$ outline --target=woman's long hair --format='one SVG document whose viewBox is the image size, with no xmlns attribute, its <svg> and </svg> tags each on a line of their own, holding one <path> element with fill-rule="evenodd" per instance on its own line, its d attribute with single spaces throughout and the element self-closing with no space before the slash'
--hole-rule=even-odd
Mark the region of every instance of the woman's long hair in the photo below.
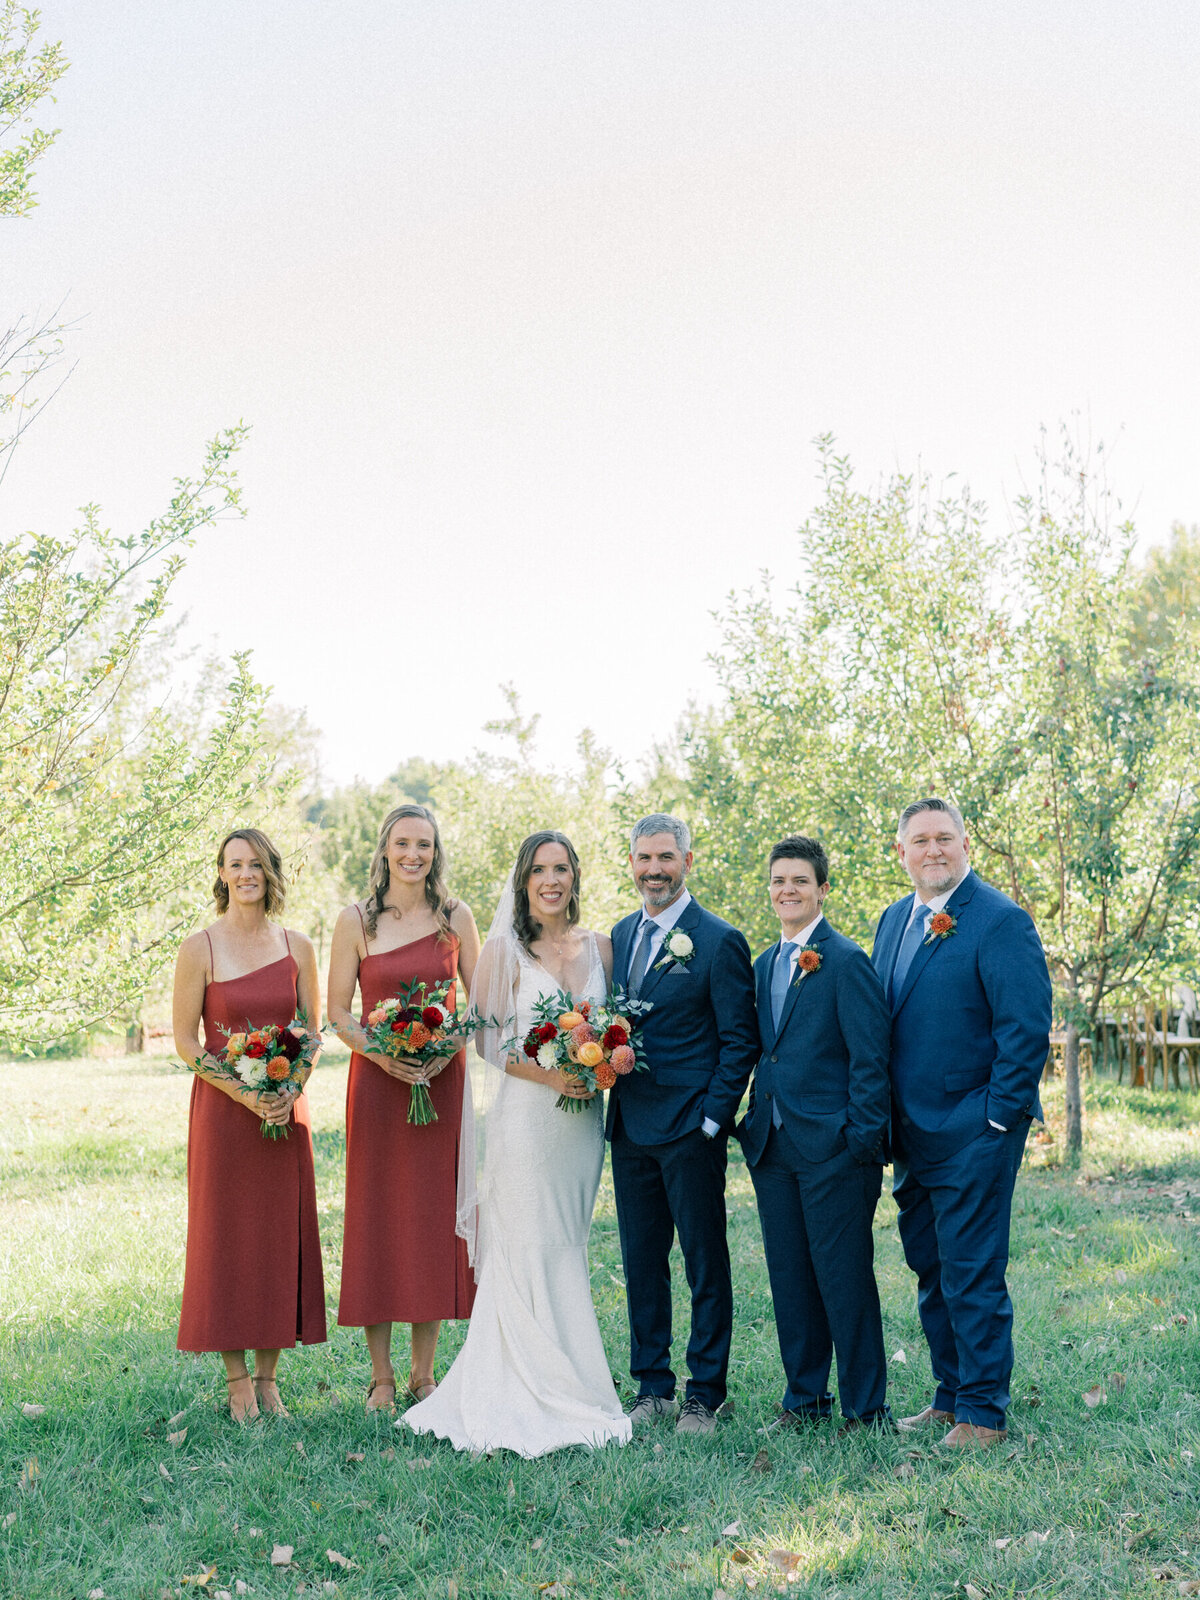
<svg viewBox="0 0 1200 1600">
<path fill-rule="evenodd" d="M 368 941 L 376 936 L 378 918 L 385 907 L 385 897 L 390 884 L 390 869 L 387 857 L 387 846 L 393 826 L 403 818 L 420 818 L 430 825 L 434 843 L 433 858 L 424 885 L 425 899 L 436 920 L 439 940 L 447 940 L 453 936 L 450 915 L 455 905 L 448 893 L 445 883 L 445 855 L 436 820 L 431 810 L 418 804 L 406 804 L 394 808 L 383 820 L 370 868 L 365 920 Z"/>
<path fill-rule="evenodd" d="M 573 877 L 566 915 L 568 926 L 579 922 L 580 910 L 581 872 L 578 856 L 569 838 L 557 830 L 543 830 L 530 835 L 520 844 L 513 870 L 513 889 L 514 895 L 513 926 L 520 943 L 527 951 L 540 932 L 541 924 L 533 918 L 530 911 L 527 888 L 537 850 L 543 845 L 550 843 L 560 844 L 566 850 Z"/>
<path fill-rule="evenodd" d="M 227 847 L 234 839 L 243 838 L 257 856 L 264 872 L 265 882 L 264 911 L 269 916 L 273 916 L 282 910 L 287 895 L 281 854 L 264 832 L 254 827 L 245 827 L 232 830 L 222 840 L 217 853 L 218 873 L 212 890 L 218 916 L 227 913 L 230 902 L 229 889 L 220 877 L 220 871 L 225 865 L 224 858 Z"/>
</svg>

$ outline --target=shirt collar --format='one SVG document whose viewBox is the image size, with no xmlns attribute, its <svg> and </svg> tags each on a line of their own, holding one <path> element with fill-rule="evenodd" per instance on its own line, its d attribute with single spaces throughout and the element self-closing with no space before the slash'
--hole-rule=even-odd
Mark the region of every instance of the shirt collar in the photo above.
<svg viewBox="0 0 1200 1600">
<path fill-rule="evenodd" d="M 674 927 L 691 902 L 690 893 L 685 889 L 679 898 L 661 911 L 652 915 L 643 908 L 642 927 L 648 922 L 664 933 Z"/>
<path fill-rule="evenodd" d="M 781 947 L 791 947 L 791 952 L 807 944 L 815 930 L 823 918 L 823 911 L 794 937 L 786 938 L 781 936 L 780 943 Z"/>
</svg>

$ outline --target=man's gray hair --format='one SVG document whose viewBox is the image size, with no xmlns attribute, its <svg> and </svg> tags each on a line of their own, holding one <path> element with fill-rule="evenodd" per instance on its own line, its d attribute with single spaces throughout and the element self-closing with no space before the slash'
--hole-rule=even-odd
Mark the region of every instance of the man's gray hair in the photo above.
<svg viewBox="0 0 1200 1600">
<path fill-rule="evenodd" d="M 965 825 L 963 817 L 958 808 L 950 802 L 936 797 L 926 797 L 909 804 L 901 813 L 897 827 L 897 837 L 902 839 L 908 822 L 915 816 L 924 811 L 933 811 L 948 814 L 955 823 L 960 834 L 965 836 Z"/>
<path fill-rule="evenodd" d="M 681 855 L 686 855 L 691 847 L 691 835 L 687 824 L 677 817 L 663 813 L 653 813 L 644 817 L 633 826 L 630 837 L 631 854 L 639 838 L 669 832 L 674 838 Z"/>
</svg>

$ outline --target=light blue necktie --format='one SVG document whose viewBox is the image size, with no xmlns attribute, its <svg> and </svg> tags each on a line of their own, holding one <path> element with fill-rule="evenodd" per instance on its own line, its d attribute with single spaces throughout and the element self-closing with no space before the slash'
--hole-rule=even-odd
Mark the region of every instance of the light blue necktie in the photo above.
<svg viewBox="0 0 1200 1600">
<path fill-rule="evenodd" d="M 782 940 L 778 949 L 772 975 L 771 994 L 771 1002 L 773 1022 L 777 1030 L 785 1003 L 791 975 L 792 955 L 795 947 L 793 941 Z"/>
<path fill-rule="evenodd" d="M 893 971 L 891 987 L 891 997 L 893 1005 L 901 992 L 906 976 L 917 951 L 926 935 L 927 921 L 931 914 L 931 909 L 927 906 L 921 906 L 910 923 L 902 940 Z"/>
<path fill-rule="evenodd" d="M 635 999 L 639 997 L 642 984 L 644 980 L 648 963 L 650 947 L 657 926 L 651 919 L 646 919 L 642 926 L 641 938 L 636 950 L 628 975 L 627 990 L 630 998 Z"/>
</svg>

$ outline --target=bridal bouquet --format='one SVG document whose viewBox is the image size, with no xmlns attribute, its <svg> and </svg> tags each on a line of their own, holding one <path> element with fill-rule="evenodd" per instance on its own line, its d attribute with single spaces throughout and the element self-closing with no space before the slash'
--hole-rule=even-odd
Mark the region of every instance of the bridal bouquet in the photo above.
<svg viewBox="0 0 1200 1600">
<path fill-rule="evenodd" d="M 430 985 L 417 981 L 402 988 L 397 995 L 381 1001 L 368 1015 L 364 1029 L 370 1050 L 396 1058 L 403 1056 L 417 1059 L 426 1068 L 455 1055 L 461 1047 L 461 1041 L 450 1033 L 455 1014 L 447 999 L 451 984 L 447 982 Z M 410 1084 L 410 1099 L 407 1122 L 422 1126 L 438 1121 L 426 1081 Z"/>
<path fill-rule="evenodd" d="M 317 1046 L 308 1030 L 305 1016 L 301 1013 L 286 1027 L 270 1024 L 258 1029 L 227 1034 L 226 1046 L 217 1054 L 222 1077 L 261 1094 L 277 1094 L 289 1089 L 303 1087 L 307 1069 L 315 1057 Z M 275 1140 L 288 1137 L 288 1127 L 261 1121 L 260 1127 L 261 1136 Z"/>
<path fill-rule="evenodd" d="M 592 1092 L 611 1089 L 619 1076 L 647 1068 L 636 1037 L 637 1025 L 652 1006 L 647 1002 L 631 1000 L 621 993 L 612 992 L 601 1002 L 575 1002 L 569 993 L 562 991 L 535 1002 L 532 1025 L 523 1040 L 511 1042 L 545 1071 L 559 1070 L 574 1075 Z M 558 1108 L 574 1112 L 583 1111 L 586 1102 L 563 1093 L 556 1102 Z"/>
</svg>

